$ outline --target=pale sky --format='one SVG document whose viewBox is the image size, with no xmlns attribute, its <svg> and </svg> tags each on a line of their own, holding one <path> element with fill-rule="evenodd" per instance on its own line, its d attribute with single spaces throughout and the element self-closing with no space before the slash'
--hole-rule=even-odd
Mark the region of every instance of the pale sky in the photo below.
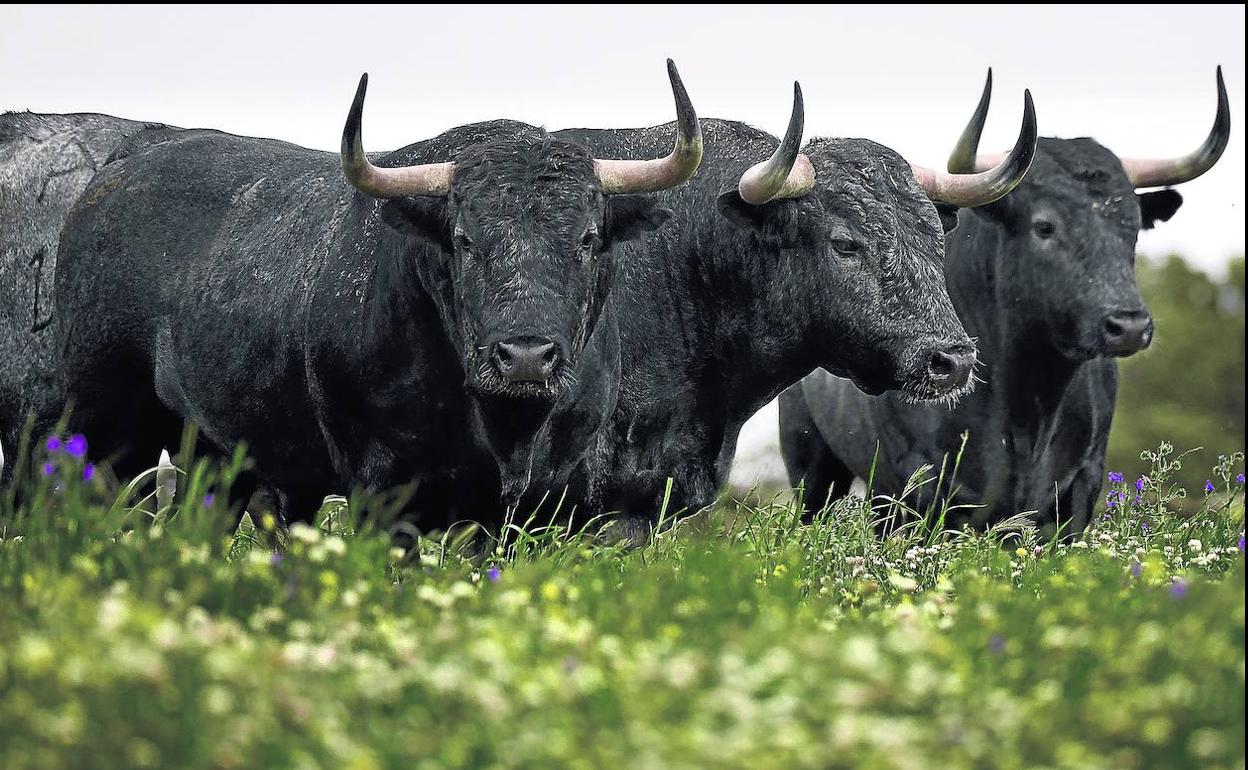
<svg viewBox="0 0 1248 770">
<path fill-rule="evenodd" d="M 1068 6 L 1060 8 L 926 7 L 404 7 L 0 7 L 0 110 L 87 111 L 284 139 L 315 148 L 334 149 L 360 72 L 371 74 L 364 138 L 369 149 L 392 149 L 464 123 L 505 116 L 553 128 L 577 126 L 643 126 L 672 120 L 674 110 L 664 72 L 664 58 L 674 57 L 701 116 L 741 119 L 775 133 L 783 130 L 789 111 L 792 79 L 801 80 L 806 98 L 808 135 L 870 137 L 925 165 L 940 166 L 974 107 L 987 66 L 995 67 L 994 106 L 981 147 L 1000 150 L 1011 145 L 1019 126 L 1023 87 L 1032 88 L 1042 135 L 1092 136 L 1121 155 L 1179 155 L 1195 149 L 1210 128 L 1215 110 L 1214 66 L 1222 63 L 1230 93 L 1234 134 L 1222 161 L 1204 177 L 1181 187 L 1187 203 L 1171 222 L 1141 237 L 1141 250 L 1152 254 L 1176 249 L 1215 273 L 1229 255 L 1244 252 L 1245 15 L 1243 6 Z"/>
</svg>

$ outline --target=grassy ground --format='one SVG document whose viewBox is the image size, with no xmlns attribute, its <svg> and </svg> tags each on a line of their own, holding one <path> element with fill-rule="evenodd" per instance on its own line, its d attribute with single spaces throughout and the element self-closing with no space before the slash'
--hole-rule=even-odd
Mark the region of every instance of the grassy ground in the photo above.
<svg viewBox="0 0 1248 770">
<path fill-rule="evenodd" d="M 462 558 L 449 537 L 404 554 L 377 524 L 357 524 L 341 502 L 327 504 L 319 524 L 276 534 L 270 517 L 233 529 L 206 462 L 186 472 L 154 471 L 118 497 L 70 446 L 43 451 L 21 509 L 0 501 L 0 768 L 551 768 L 1244 768 L 1245 582 L 1241 458 L 1227 458 L 1196 517 L 1173 515 L 1172 454 L 1158 454 L 1138 498 L 1133 478 L 1110 484 L 1110 505 L 1085 536 L 1071 543 L 1040 542 L 1021 518 L 981 535 L 914 526 L 879 540 L 872 522 L 891 504 L 849 503 L 802 527 L 788 503 L 733 507 L 668 528 L 644 547 L 627 549 L 531 522 L 512 527 L 474 559 Z"/>
</svg>

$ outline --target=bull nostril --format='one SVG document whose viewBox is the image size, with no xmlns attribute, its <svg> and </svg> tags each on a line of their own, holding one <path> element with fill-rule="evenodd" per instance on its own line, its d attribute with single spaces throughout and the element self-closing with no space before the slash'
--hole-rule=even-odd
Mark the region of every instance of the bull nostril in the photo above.
<svg viewBox="0 0 1248 770">
<path fill-rule="evenodd" d="M 957 368 L 957 364 L 953 357 L 943 352 L 936 352 L 931 355 L 928 368 L 932 376 L 940 379 L 944 379 L 954 374 Z"/>
<path fill-rule="evenodd" d="M 933 351 L 929 354 L 927 364 L 928 381 L 942 392 L 952 392 L 964 386 L 969 381 L 974 366 L 976 355 L 974 347 L 966 344 L 960 344 Z"/>
<path fill-rule="evenodd" d="M 1125 333 L 1125 330 L 1122 324 L 1118 321 L 1112 318 L 1105 320 L 1104 326 L 1105 332 L 1108 337 L 1114 339 L 1122 337 Z"/>
</svg>

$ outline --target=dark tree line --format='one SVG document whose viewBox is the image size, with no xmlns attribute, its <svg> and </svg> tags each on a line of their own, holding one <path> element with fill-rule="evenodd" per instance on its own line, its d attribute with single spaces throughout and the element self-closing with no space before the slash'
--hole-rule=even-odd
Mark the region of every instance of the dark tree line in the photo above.
<svg viewBox="0 0 1248 770">
<path fill-rule="evenodd" d="M 1198 496 L 1218 455 L 1245 448 L 1245 258 L 1233 259 L 1222 278 L 1215 278 L 1193 267 L 1176 254 L 1161 260 L 1140 259 L 1136 266 L 1140 288 L 1156 321 L 1157 334 L 1151 349 L 1122 361 L 1120 391 L 1110 443 L 1108 468 L 1136 475 L 1147 468 L 1139 452 L 1168 440 L 1180 451 L 1202 446 L 1204 451 L 1188 456 L 1179 478 L 1192 496 Z"/>
</svg>

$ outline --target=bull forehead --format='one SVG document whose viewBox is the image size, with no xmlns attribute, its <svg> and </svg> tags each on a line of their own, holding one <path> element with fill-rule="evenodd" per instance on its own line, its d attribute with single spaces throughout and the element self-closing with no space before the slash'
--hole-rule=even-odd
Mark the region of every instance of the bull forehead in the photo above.
<svg viewBox="0 0 1248 770">
<path fill-rule="evenodd" d="M 1065 139 L 1041 138 L 1035 160 L 1026 178 L 1015 192 L 1022 199 L 1034 203 L 1044 200 L 1061 208 L 1064 214 L 1073 219 L 1082 214 L 1089 214 L 1115 229 L 1128 233 L 1138 232 L 1140 224 L 1139 206 L 1133 188 L 1117 156 L 1091 138 Z"/>
<path fill-rule="evenodd" d="M 582 222 L 600 195 L 592 157 L 581 147 L 545 135 L 496 142 L 469 148 L 457 156 L 450 197 L 458 215 L 465 214 L 480 234 L 513 237 L 574 230 Z"/>
<path fill-rule="evenodd" d="M 909 251 L 908 246 L 916 246 L 915 253 L 938 261 L 943 253 L 943 232 L 938 215 L 930 200 L 919 186 L 908 163 L 892 149 L 871 141 L 860 139 L 818 139 L 811 142 L 808 153 L 817 170 L 817 182 L 825 207 L 849 218 L 880 246 Z"/>
</svg>

